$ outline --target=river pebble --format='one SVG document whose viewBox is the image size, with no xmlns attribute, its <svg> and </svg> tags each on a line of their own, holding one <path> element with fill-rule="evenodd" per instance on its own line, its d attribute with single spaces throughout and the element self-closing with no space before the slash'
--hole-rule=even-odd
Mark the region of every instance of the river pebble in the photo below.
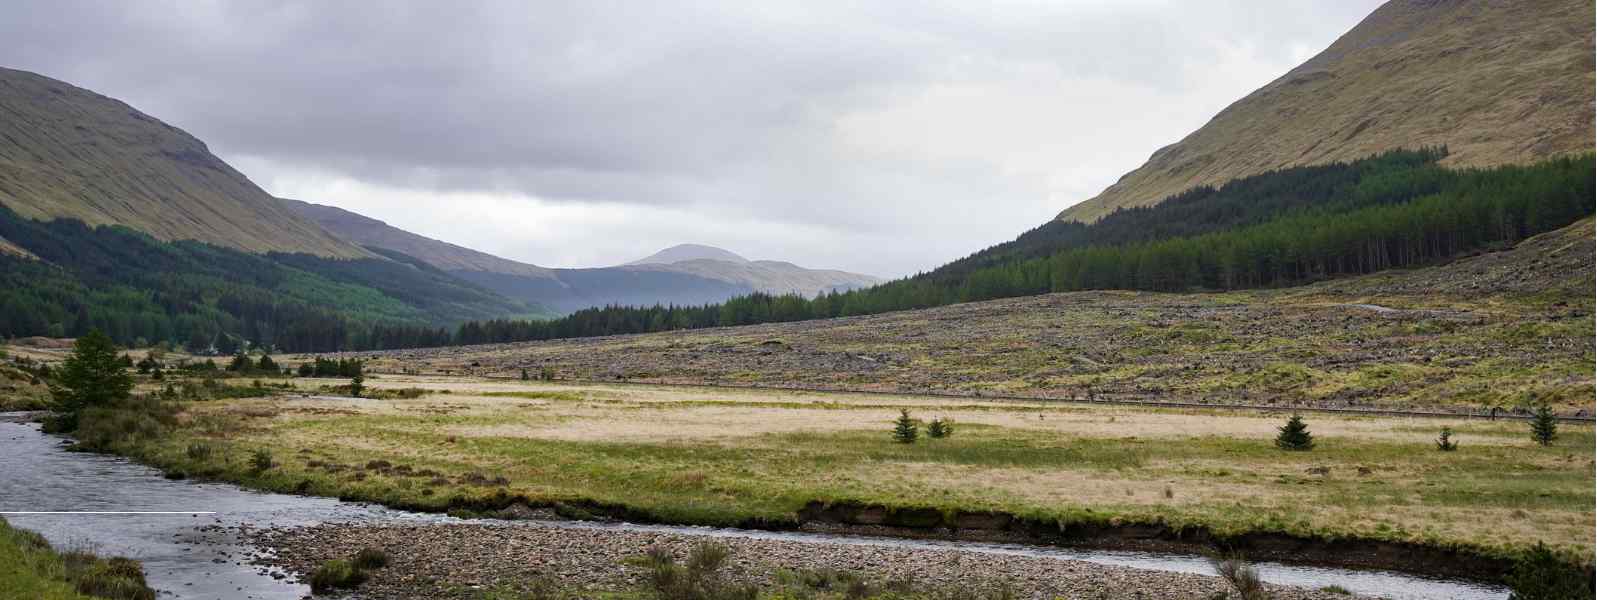
<svg viewBox="0 0 1597 600">
<path fill-rule="evenodd" d="M 600 529 L 572 529 L 533 524 L 429 524 L 421 525 L 323 525 L 249 532 L 260 542 L 278 551 L 257 561 L 305 576 L 326 560 L 349 557 L 365 547 L 381 548 L 390 555 L 390 566 L 375 572 L 360 592 L 360 597 L 378 599 L 423 598 L 471 598 L 478 590 L 548 579 L 570 587 L 613 590 L 641 584 L 645 571 L 624 562 L 653 544 L 668 548 L 681 560 L 705 535 Z M 726 573 L 738 581 L 766 583 L 780 570 L 833 569 L 863 573 L 875 580 L 911 580 L 921 585 L 1008 588 L 1021 598 L 1114 599 L 1212 598 L 1229 588 L 1217 577 L 1127 568 L 1051 558 L 1003 556 L 952 549 L 900 548 L 822 542 L 717 537 L 733 550 Z M 1272 597 L 1278 600 L 1345 600 L 1349 595 L 1271 585 Z"/>
</svg>

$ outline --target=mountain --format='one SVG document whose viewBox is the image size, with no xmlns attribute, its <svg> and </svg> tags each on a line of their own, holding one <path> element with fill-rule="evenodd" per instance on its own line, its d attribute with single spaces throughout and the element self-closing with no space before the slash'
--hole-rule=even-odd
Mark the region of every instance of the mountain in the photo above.
<svg viewBox="0 0 1597 600">
<path fill-rule="evenodd" d="M 346 240 L 362 246 L 390 249 L 421 260 L 439 269 L 447 271 L 481 271 L 537 278 L 553 278 L 553 271 L 542 267 L 510 260 L 419 235 L 391 226 L 381 221 L 339 208 L 283 198 L 289 208 Z"/>
<path fill-rule="evenodd" d="M 294 200 L 285 200 L 286 205 L 339 237 L 369 249 L 402 253 L 468 282 L 550 312 L 567 313 L 586 308 L 619 305 L 705 305 L 756 292 L 812 296 L 832 290 L 843 291 L 877 284 L 882 280 L 866 275 L 829 270 L 815 270 L 780 261 L 751 261 L 726 250 L 704 245 L 684 244 L 668 248 L 643 259 L 612 267 L 577 269 L 551 269 L 510 260 L 407 232 L 375 219 L 341 209 Z"/>
<path fill-rule="evenodd" d="M 0 68 L 0 336 L 77 336 L 98 328 L 123 345 L 168 341 L 198 351 L 230 352 L 248 343 L 291 350 L 331 350 L 442 343 L 450 339 L 446 328 L 462 321 L 529 316 L 545 312 L 461 279 L 400 252 L 368 250 L 332 234 L 268 194 L 207 150 L 204 142 L 120 102 L 37 74 Z"/>
<path fill-rule="evenodd" d="M 296 252 L 336 258 L 372 258 L 371 254 L 336 237 L 292 211 L 207 150 L 205 143 L 124 103 L 63 82 L 29 72 L 0 68 L 0 199 L 0 204 L 29 219 L 75 219 L 90 225 L 124 225 L 163 240 L 194 240 L 250 252 Z"/>
<path fill-rule="evenodd" d="M 729 251 L 711 246 L 695 244 L 680 244 L 660 251 L 647 257 L 626 263 L 628 265 L 655 264 L 669 264 L 697 260 L 704 260 L 721 261 L 735 263 L 749 263 L 748 259 Z"/>
<path fill-rule="evenodd" d="M 1156 151 L 1148 161 L 1093 198 L 1062 211 L 1059 220 L 1093 222 L 1119 208 L 1152 205 L 1187 190 L 1286 167 L 1348 161 L 1392 149 L 1446 146 L 1449 152 L 1441 165 L 1456 168 L 1530 163 L 1557 156 L 1586 152 L 1593 148 L 1594 43 L 1591 0 L 1393 0 L 1380 7 L 1318 55 L 1221 111 L 1210 122 L 1180 141 Z"/>
</svg>

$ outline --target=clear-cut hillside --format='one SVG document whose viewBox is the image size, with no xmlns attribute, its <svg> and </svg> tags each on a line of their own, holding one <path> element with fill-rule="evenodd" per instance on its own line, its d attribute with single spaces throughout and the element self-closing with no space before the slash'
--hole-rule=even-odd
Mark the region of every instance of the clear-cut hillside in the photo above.
<svg viewBox="0 0 1597 600">
<path fill-rule="evenodd" d="M 1393 0 L 1379 8 L 1320 54 L 1223 110 L 1208 123 L 1179 142 L 1160 149 L 1145 163 L 1093 198 L 1062 211 L 1059 219 L 1092 222 L 1118 208 L 1150 205 L 1197 185 L 1217 185 L 1232 179 L 1280 168 L 1351 160 L 1394 148 L 1446 145 L 1451 154 L 1442 164 L 1457 167 L 1524 163 L 1593 149 L 1594 82 L 1593 3 L 1589 0 Z"/>
<path fill-rule="evenodd" d="M 39 219 L 72 218 L 93 225 L 120 224 L 142 231 L 162 240 L 191 239 L 252 252 L 294 252 L 341 258 L 372 257 L 366 251 L 340 239 L 298 215 L 207 150 L 205 143 L 124 103 L 60 81 L 29 72 L 0 68 L 0 203 L 25 217 Z"/>
</svg>

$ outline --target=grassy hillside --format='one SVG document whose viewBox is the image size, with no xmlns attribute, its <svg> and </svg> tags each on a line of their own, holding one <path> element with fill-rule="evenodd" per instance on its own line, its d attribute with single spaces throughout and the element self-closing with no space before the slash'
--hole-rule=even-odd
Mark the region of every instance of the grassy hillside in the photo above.
<svg viewBox="0 0 1597 600">
<path fill-rule="evenodd" d="M 337 238 L 293 212 L 208 151 L 203 142 L 117 100 L 30 72 L 0 68 L 0 204 L 29 219 L 70 218 L 94 225 L 118 223 L 165 240 L 189 239 L 252 252 L 299 252 L 337 258 L 370 258 L 370 253 Z"/>
<path fill-rule="evenodd" d="M 1285 289 L 1221 293 L 1076 292 L 972 303 L 872 316 L 630 336 L 390 352 L 376 355 L 376 370 L 516 375 L 523 368 L 537 374 L 546 365 L 563 378 L 889 391 L 1316 406 L 1478 408 L 1496 406 L 1511 409 L 1537 401 L 1555 402 L 1565 413 L 1593 410 L 1593 223 L 1588 220 L 1527 240 L 1508 250 L 1480 254 L 1442 266 L 1388 272 Z"/>
<path fill-rule="evenodd" d="M 1447 146 L 1452 152 L 1442 164 L 1453 167 L 1523 164 L 1554 157 L 1593 149 L 1594 53 L 1591 0 L 1460 1 L 1390 0 L 1317 56 L 1223 110 L 1199 130 L 1153 154 L 1146 164 L 1127 174 L 1096 197 L 1064 210 L 1060 220 L 1093 222 L 1120 208 L 1151 205 L 1196 186 L 1213 185 L 1274 169 L 1349 160 L 1400 147 Z"/>
</svg>

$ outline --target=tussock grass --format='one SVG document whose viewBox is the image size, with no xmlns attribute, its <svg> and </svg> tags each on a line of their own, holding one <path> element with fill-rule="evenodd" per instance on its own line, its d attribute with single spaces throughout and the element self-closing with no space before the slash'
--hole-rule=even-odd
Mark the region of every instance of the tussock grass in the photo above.
<svg viewBox="0 0 1597 600">
<path fill-rule="evenodd" d="M 58 553 L 40 534 L 13 528 L 0 518 L 0 597 L 49 600 L 87 600 L 93 598 L 116 600 L 153 600 L 157 594 L 146 584 L 141 565 L 136 561 L 118 557 L 105 559 L 83 550 Z"/>
</svg>

